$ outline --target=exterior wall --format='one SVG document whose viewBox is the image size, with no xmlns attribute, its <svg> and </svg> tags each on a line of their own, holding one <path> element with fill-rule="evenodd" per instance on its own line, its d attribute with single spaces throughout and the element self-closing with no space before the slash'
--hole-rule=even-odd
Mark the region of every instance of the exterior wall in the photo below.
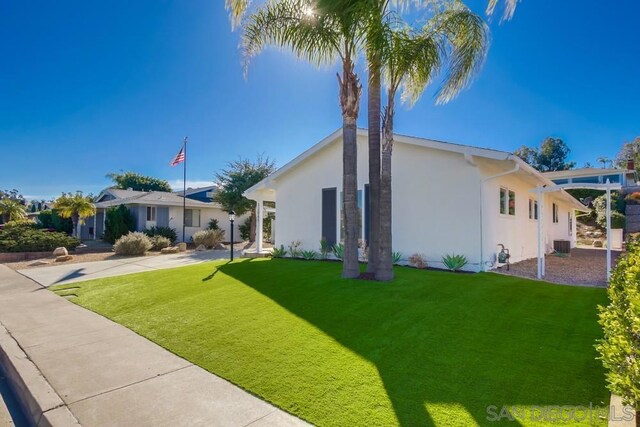
<svg viewBox="0 0 640 427">
<path fill-rule="evenodd" d="M 476 270 L 480 269 L 479 248 L 480 236 L 478 187 L 470 183 L 479 182 L 479 171 L 465 161 L 463 155 L 398 143 L 394 148 L 393 158 L 393 249 L 402 252 L 404 259 L 417 252 L 423 254 L 430 265 L 440 267 L 442 254 L 450 253 L 463 254 L 470 260 L 469 269 Z M 321 237 L 321 196 L 322 188 L 336 187 L 339 199 L 342 185 L 342 144 L 339 140 L 307 159 L 293 171 L 278 178 L 276 182 L 276 229 L 276 245 L 286 247 L 293 241 L 299 240 L 303 249 L 318 249 Z M 358 142 L 358 189 L 363 190 L 368 180 L 367 138 L 359 137 Z M 338 216 L 338 234 L 341 221 Z M 339 216 L 340 203 L 338 199 L 338 212 Z"/>
<path fill-rule="evenodd" d="M 194 233 L 200 230 L 207 229 L 210 219 L 217 219 L 219 227 L 225 231 L 225 240 L 230 241 L 230 225 L 228 217 L 228 213 L 221 209 L 215 208 L 208 208 L 204 209 L 200 208 L 200 227 L 185 227 L 186 242 L 190 242 Z M 182 241 L 182 234 L 183 214 L 182 207 L 169 207 L 169 227 L 174 228 L 178 236 L 178 241 Z M 238 226 L 243 223 L 249 215 L 237 216 L 234 226 L 234 239 L 236 242 L 241 241 Z"/>
</svg>

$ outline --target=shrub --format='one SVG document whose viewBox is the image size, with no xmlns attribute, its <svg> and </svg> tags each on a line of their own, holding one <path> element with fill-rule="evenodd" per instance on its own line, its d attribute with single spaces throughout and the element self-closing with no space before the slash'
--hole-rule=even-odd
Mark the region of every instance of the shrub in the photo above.
<svg viewBox="0 0 640 427">
<path fill-rule="evenodd" d="M 312 260 L 316 259 L 318 254 L 316 251 L 312 250 L 302 250 L 301 253 L 303 259 L 308 260 Z"/>
<path fill-rule="evenodd" d="M 596 222 L 600 228 L 606 228 L 606 193 L 596 198 L 593 203 L 596 216 Z M 625 202 L 623 198 L 621 198 L 618 192 L 611 192 L 611 203 L 612 219 L 613 217 L 613 212 L 617 212 L 624 215 L 625 207 Z"/>
<path fill-rule="evenodd" d="M 630 194 L 629 194 L 625 197 L 625 201 L 626 201 L 629 203 L 636 204 L 640 203 L 640 192 L 634 192 Z"/>
<path fill-rule="evenodd" d="M 148 237 L 161 236 L 167 238 L 170 242 L 170 244 L 177 240 L 177 233 L 175 229 L 168 227 L 153 226 L 143 231 Z"/>
<path fill-rule="evenodd" d="M 343 260 L 344 254 L 344 245 L 341 243 L 334 245 L 332 249 L 333 254 L 335 257 L 336 258 L 340 260 Z"/>
<path fill-rule="evenodd" d="M 321 259 L 326 260 L 331 249 L 326 239 L 322 238 L 320 241 L 320 251 Z"/>
<path fill-rule="evenodd" d="M 448 254 L 442 257 L 442 262 L 447 268 L 452 271 L 458 271 L 462 269 L 468 262 L 467 258 L 463 255 Z"/>
<path fill-rule="evenodd" d="M 300 256 L 301 255 L 300 250 L 301 241 L 292 241 L 289 246 L 289 253 L 291 257 L 296 258 Z"/>
<path fill-rule="evenodd" d="M 115 254 L 128 256 L 135 255 L 144 255 L 146 251 L 150 250 L 152 247 L 152 243 L 149 237 L 143 233 L 139 232 L 131 232 L 119 238 L 114 245 Z"/>
<path fill-rule="evenodd" d="M 616 211 L 612 211 L 614 212 L 611 212 L 611 228 L 614 229 L 623 229 L 625 226 L 626 220 L 626 216 L 623 214 Z M 605 227 L 606 225 L 606 219 L 605 221 Z"/>
<path fill-rule="evenodd" d="M 631 405 L 638 411 L 640 410 L 640 268 L 640 243 L 636 240 L 628 243 L 626 255 L 620 258 L 612 273 L 608 290 L 609 304 L 605 307 L 599 306 L 599 320 L 604 332 L 604 338 L 598 341 L 596 348 L 607 372 L 606 377 L 610 391 L 622 397 L 624 403 Z"/>
<path fill-rule="evenodd" d="M 13 220 L 8 222 L 3 225 L 3 230 L 17 229 L 24 228 L 29 228 L 34 229 L 38 228 L 37 224 L 34 222 L 30 220 L 26 219 L 22 219 L 18 220 Z"/>
<path fill-rule="evenodd" d="M 244 242 L 250 239 L 251 219 L 249 216 L 244 222 L 244 223 L 238 226 L 238 229 L 240 233 L 240 236 Z"/>
<path fill-rule="evenodd" d="M 220 228 L 218 222 L 218 220 L 214 218 L 213 218 L 209 221 L 208 225 L 208 229 L 211 230 L 219 230 Z"/>
<path fill-rule="evenodd" d="M 105 228 L 103 238 L 106 241 L 110 243 L 114 243 L 121 237 L 135 230 L 135 218 L 134 216 L 125 205 L 118 205 L 107 209 L 105 220 Z"/>
<path fill-rule="evenodd" d="M 201 230 L 195 233 L 194 233 L 192 237 L 193 241 L 196 246 L 203 245 L 209 249 L 213 248 L 223 241 L 224 235 L 224 230 Z"/>
<path fill-rule="evenodd" d="M 411 266 L 422 269 L 426 267 L 427 265 L 423 255 L 418 253 L 415 253 L 409 257 L 408 261 Z"/>
<path fill-rule="evenodd" d="M 392 260 L 394 265 L 398 265 L 400 261 L 402 258 L 402 253 L 397 251 L 396 251 L 392 253 Z"/>
<path fill-rule="evenodd" d="M 45 230 L 35 228 L 31 225 L 21 225 L 17 224 L 13 225 L 5 224 L 5 228 L 0 231 L 0 252 L 29 252 L 52 251 L 58 247 L 64 247 L 70 250 L 74 250 L 81 242 L 77 239 L 69 236 L 65 233 L 55 232 L 49 232 Z"/>
<path fill-rule="evenodd" d="M 150 241 L 152 245 L 151 250 L 156 251 L 161 251 L 161 250 L 170 246 L 171 246 L 172 241 L 168 238 L 160 235 L 157 235 L 153 236 L 148 236 Z"/>
<path fill-rule="evenodd" d="M 274 248 L 271 254 L 272 257 L 275 258 L 282 258 L 286 256 L 287 252 L 283 245 L 282 244 L 280 248 Z"/>
<path fill-rule="evenodd" d="M 40 223 L 42 228 L 52 229 L 56 231 L 63 232 L 71 235 L 73 228 L 73 224 L 71 218 L 64 218 L 60 217 L 56 209 L 52 209 L 50 210 L 44 210 L 39 213 L 38 220 Z"/>
</svg>

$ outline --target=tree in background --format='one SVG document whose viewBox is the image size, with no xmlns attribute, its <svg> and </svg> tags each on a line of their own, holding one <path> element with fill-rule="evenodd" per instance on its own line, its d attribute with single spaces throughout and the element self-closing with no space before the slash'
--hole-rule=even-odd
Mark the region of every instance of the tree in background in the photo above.
<svg viewBox="0 0 640 427">
<path fill-rule="evenodd" d="M 615 162 L 616 166 L 620 168 L 626 168 L 628 160 L 633 160 L 635 164 L 636 171 L 640 172 L 640 135 L 633 140 L 625 143 L 624 143 L 616 157 Z"/>
<path fill-rule="evenodd" d="M 249 241 L 255 241 L 256 217 L 256 202 L 248 199 L 243 195 L 245 191 L 275 171 L 275 162 L 267 157 L 260 156 L 254 161 L 247 159 L 240 159 L 228 163 L 227 168 L 220 171 L 215 175 L 216 180 L 219 185 L 219 189 L 214 196 L 214 201 L 220 204 L 225 210 L 229 211 L 233 210 L 239 216 L 247 212 L 251 212 L 251 223 Z"/>
<path fill-rule="evenodd" d="M 83 223 L 85 218 L 95 215 L 95 207 L 92 199 L 90 196 L 86 196 L 81 192 L 79 191 L 74 194 L 70 193 L 64 193 L 54 201 L 54 206 L 58 211 L 60 216 L 64 218 L 71 218 L 73 225 L 72 235 L 79 238 L 78 233 L 78 225 Z"/>
<path fill-rule="evenodd" d="M 566 161 L 570 152 L 569 148 L 563 140 L 559 138 L 548 137 L 544 140 L 539 148 L 522 146 L 513 153 L 529 164 L 542 172 L 569 170 L 575 167 L 575 162 Z"/>
<path fill-rule="evenodd" d="M 4 223 L 11 221 L 21 220 L 26 218 L 26 209 L 25 205 L 16 200 L 9 198 L 0 199 L 0 215 Z"/>
<path fill-rule="evenodd" d="M 602 168 L 606 168 L 607 163 L 609 163 L 613 168 L 613 161 L 607 157 L 605 156 L 601 156 L 597 158 L 597 162 L 602 164 Z"/>
<path fill-rule="evenodd" d="M 111 173 L 105 176 L 110 179 L 116 184 L 114 188 L 123 189 L 130 189 L 138 191 L 156 191 L 171 192 L 173 191 L 168 182 L 168 181 L 132 172 L 122 172 L 120 173 Z"/>
<path fill-rule="evenodd" d="M 52 209 L 48 210 L 41 210 L 38 216 L 38 220 L 43 228 L 50 229 L 61 232 L 64 232 L 68 234 L 71 234 L 73 230 L 73 224 L 71 218 L 62 218 L 56 209 Z"/>
<path fill-rule="evenodd" d="M 135 230 L 135 218 L 134 216 L 125 205 L 117 205 L 119 206 L 114 206 L 107 209 L 105 215 L 105 227 L 103 240 L 110 243 L 115 243 L 120 237 L 129 233 L 130 232 Z"/>
</svg>

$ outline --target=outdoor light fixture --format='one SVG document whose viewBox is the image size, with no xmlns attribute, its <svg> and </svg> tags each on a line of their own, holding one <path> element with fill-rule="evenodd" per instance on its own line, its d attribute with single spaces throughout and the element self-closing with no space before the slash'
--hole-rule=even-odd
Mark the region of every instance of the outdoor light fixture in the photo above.
<svg viewBox="0 0 640 427">
<path fill-rule="evenodd" d="M 231 238 L 230 249 L 230 260 L 233 261 L 234 257 L 234 229 L 235 213 L 232 209 L 228 214 L 229 214 L 230 228 L 231 229 L 230 234 Z"/>
</svg>

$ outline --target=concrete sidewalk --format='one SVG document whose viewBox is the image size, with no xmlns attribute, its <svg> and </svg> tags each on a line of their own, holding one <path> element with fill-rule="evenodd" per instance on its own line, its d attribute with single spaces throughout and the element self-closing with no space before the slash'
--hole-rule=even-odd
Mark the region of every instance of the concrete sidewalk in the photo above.
<svg viewBox="0 0 640 427">
<path fill-rule="evenodd" d="M 229 251 L 217 250 L 210 250 L 199 252 L 187 252 L 175 254 L 126 258 L 71 264 L 59 264 L 52 266 L 34 268 L 19 270 L 20 273 L 30 278 L 45 287 L 60 284 L 76 282 L 98 278 L 117 276 L 121 275 L 183 266 L 195 264 L 218 259 L 225 259 L 229 257 Z"/>
<path fill-rule="evenodd" d="M 219 426 L 294 426 L 307 424 L 251 395 L 226 381 L 165 350 L 122 326 L 59 297 L 5 266 L 0 266 L 0 354 L 24 351 L 27 357 L 13 357 L 19 374 L 21 364 L 33 362 L 39 375 L 30 374 L 24 370 L 23 376 L 29 392 L 42 400 L 39 407 L 44 419 L 53 421 L 53 425 L 73 425 L 76 419 L 83 426 L 191 426 L 196 425 Z"/>
</svg>

